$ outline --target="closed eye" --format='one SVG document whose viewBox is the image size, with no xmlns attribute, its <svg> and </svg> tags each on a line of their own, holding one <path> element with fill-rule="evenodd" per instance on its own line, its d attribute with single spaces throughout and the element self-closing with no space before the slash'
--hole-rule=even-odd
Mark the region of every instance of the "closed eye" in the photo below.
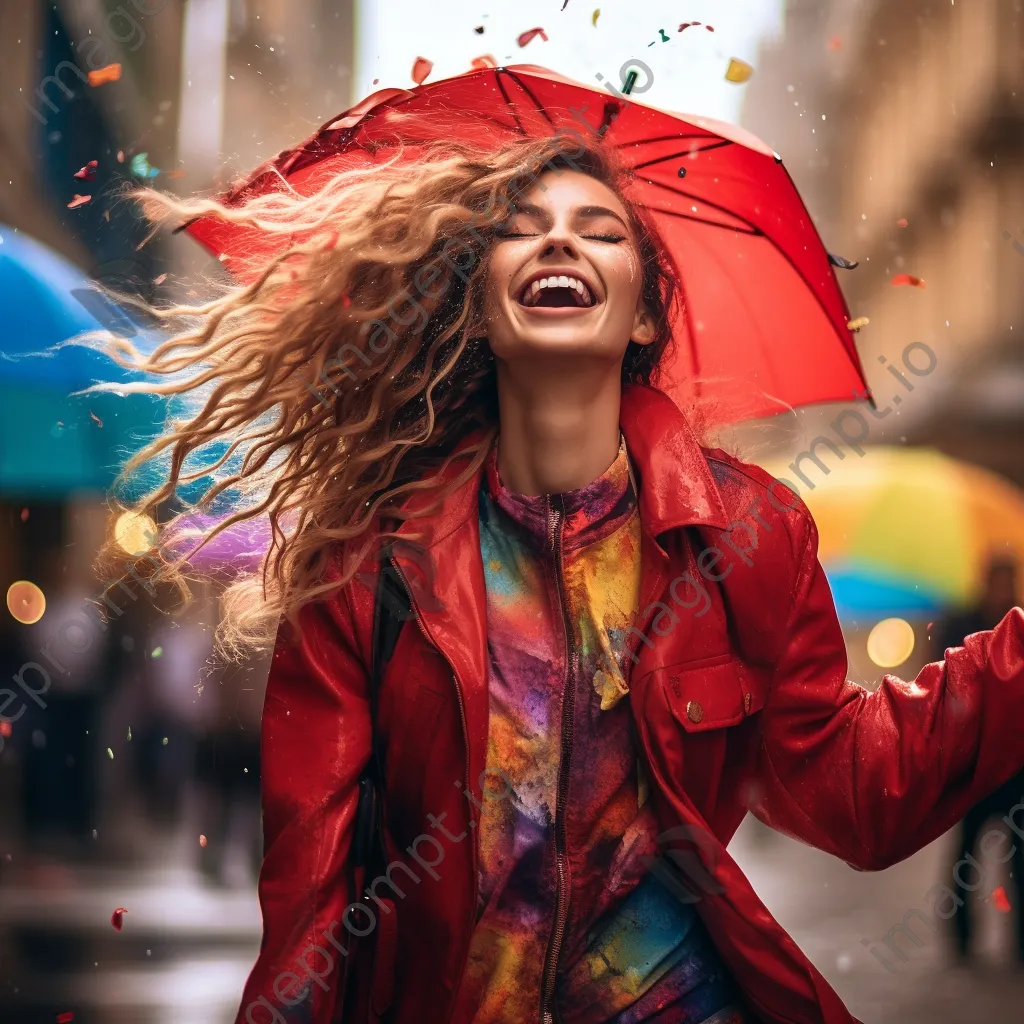
<svg viewBox="0 0 1024 1024">
<path fill-rule="evenodd" d="M 582 235 L 581 237 L 591 240 L 596 240 L 615 244 L 626 240 L 626 236 L 610 234 L 602 235 Z M 532 237 L 536 237 L 538 233 L 506 232 L 497 232 L 498 237 L 504 239 Z"/>
</svg>

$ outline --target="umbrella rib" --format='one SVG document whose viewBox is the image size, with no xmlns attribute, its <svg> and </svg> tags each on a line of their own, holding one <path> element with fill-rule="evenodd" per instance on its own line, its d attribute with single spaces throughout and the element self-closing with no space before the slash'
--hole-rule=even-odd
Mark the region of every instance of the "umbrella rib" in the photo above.
<svg viewBox="0 0 1024 1024">
<path fill-rule="evenodd" d="M 644 180 L 654 187 L 659 188 L 681 197 L 701 203 L 738 220 L 749 227 L 750 233 L 757 234 L 765 233 L 746 218 L 738 214 L 724 206 L 702 197 L 657 181 L 645 178 Z M 725 227 L 734 227 L 731 225 L 715 225 Z M 677 216 L 686 216 L 682 214 L 671 214 Z M 706 221 L 706 223 L 714 224 L 714 222 Z M 732 228 L 736 230 L 743 230 L 738 228 Z"/>
<path fill-rule="evenodd" d="M 528 137 L 529 133 L 525 129 L 508 92 L 501 78 L 501 74 L 511 74 L 502 68 L 499 68 L 495 70 L 495 81 L 504 98 L 506 103 L 509 107 L 518 130 L 521 135 Z"/>
<path fill-rule="evenodd" d="M 690 156 L 694 151 L 692 147 L 684 151 L 670 154 L 647 161 L 633 165 L 633 169 L 636 170 L 681 157 Z M 696 152 L 703 153 L 726 146 L 736 145 L 730 140 L 723 140 L 708 146 L 700 147 Z"/>
<path fill-rule="evenodd" d="M 676 133 L 669 135 L 650 138 L 634 141 L 616 142 L 616 148 L 623 148 L 627 146 L 648 145 L 660 142 L 671 141 L 678 141 L 684 139 L 720 139 L 720 137 L 707 132 L 700 134 L 684 134 Z"/>
<path fill-rule="evenodd" d="M 506 69 L 499 69 L 509 76 L 530 99 L 534 105 L 538 113 L 544 117 L 552 127 L 556 127 L 555 122 L 544 106 L 525 83 L 524 83 L 516 73 Z"/>
</svg>

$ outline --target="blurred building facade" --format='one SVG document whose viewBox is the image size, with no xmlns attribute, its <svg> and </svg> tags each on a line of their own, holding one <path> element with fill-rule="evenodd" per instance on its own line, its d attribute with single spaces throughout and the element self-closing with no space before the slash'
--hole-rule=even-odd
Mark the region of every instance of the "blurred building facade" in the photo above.
<svg viewBox="0 0 1024 1024">
<path fill-rule="evenodd" d="M 830 251 L 861 262 L 856 271 L 838 271 L 853 316 L 871 319 L 856 339 L 880 411 L 902 397 L 871 440 L 935 445 L 953 456 L 980 463 L 1024 485 L 1024 168 L 1024 4 L 1019 0 L 899 0 L 788 0 L 784 35 L 762 50 L 757 70 L 759 87 L 748 91 L 742 121 L 778 151 L 805 198 Z M 910 274 L 925 281 L 925 288 L 892 285 L 896 274 Z M 906 357 L 919 368 L 935 366 L 918 381 L 901 364 Z M 900 369 L 916 387 L 910 394 L 889 367 Z M 835 411 L 820 412 L 822 424 Z"/>
</svg>

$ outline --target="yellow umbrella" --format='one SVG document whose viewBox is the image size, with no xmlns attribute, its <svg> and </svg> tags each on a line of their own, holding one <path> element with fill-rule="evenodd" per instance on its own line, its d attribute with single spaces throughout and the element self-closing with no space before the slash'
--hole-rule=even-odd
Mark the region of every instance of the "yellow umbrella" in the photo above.
<svg viewBox="0 0 1024 1024">
<path fill-rule="evenodd" d="M 815 519 L 820 535 L 819 556 L 827 571 L 838 606 L 848 611 L 905 612 L 936 610 L 951 603 L 965 604 L 977 596 L 991 554 L 1014 555 L 1024 564 L 1024 492 L 997 475 L 929 448 L 878 447 L 866 449 L 863 457 L 848 453 L 844 461 L 827 460 L 828 474 L 806 458 L 799 467 L 804 479 L 787 463 L 773 460 L 764 467 L 775 476 L 795 485 Z"/>
</svg>

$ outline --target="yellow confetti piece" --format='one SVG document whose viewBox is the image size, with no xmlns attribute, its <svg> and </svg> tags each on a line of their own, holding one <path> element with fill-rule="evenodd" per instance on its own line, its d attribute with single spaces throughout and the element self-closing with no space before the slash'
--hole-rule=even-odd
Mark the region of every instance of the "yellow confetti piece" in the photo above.
<svg viewBox="0 0 1024 1024">
<path fill-rule="evenodd" d="M 114 758 L 114 754 L 111 748 L 107 747 L 107 752 L 109 759 L 113 760 Z"/>
<path fill-rule="evenodd" d="M 749 80 L 754 72 L 754 68 L 749 64 L 736 58 L 731 58 L 727 69 L 725 75 L 726 80 L 736 83 L 743 83 Z"/>
<path fill-rule="evenodd" d="M 597 21 L 601 13 L 600 8 L 594 10 L 592 17 L 592 25 L 596 28 Z"/>
<path fill-rule="evenodd" d="M 30 581 L 20 580 L 13 583 L 8 587 L 6 599 L 9 612 L 20 623 L 30 625 L 39 621 L 45 612 L 46 604 L 45 596 L 40 588 Z"/>
<path fill-rule="evenodd" d="M 855 332 L 859 331 L 861 328 L 867 326 L 870 322 L 869 318 L 865 317 L 858 317 L 848 322 L 847 325 L 848 329 Z"/>
</svg>

